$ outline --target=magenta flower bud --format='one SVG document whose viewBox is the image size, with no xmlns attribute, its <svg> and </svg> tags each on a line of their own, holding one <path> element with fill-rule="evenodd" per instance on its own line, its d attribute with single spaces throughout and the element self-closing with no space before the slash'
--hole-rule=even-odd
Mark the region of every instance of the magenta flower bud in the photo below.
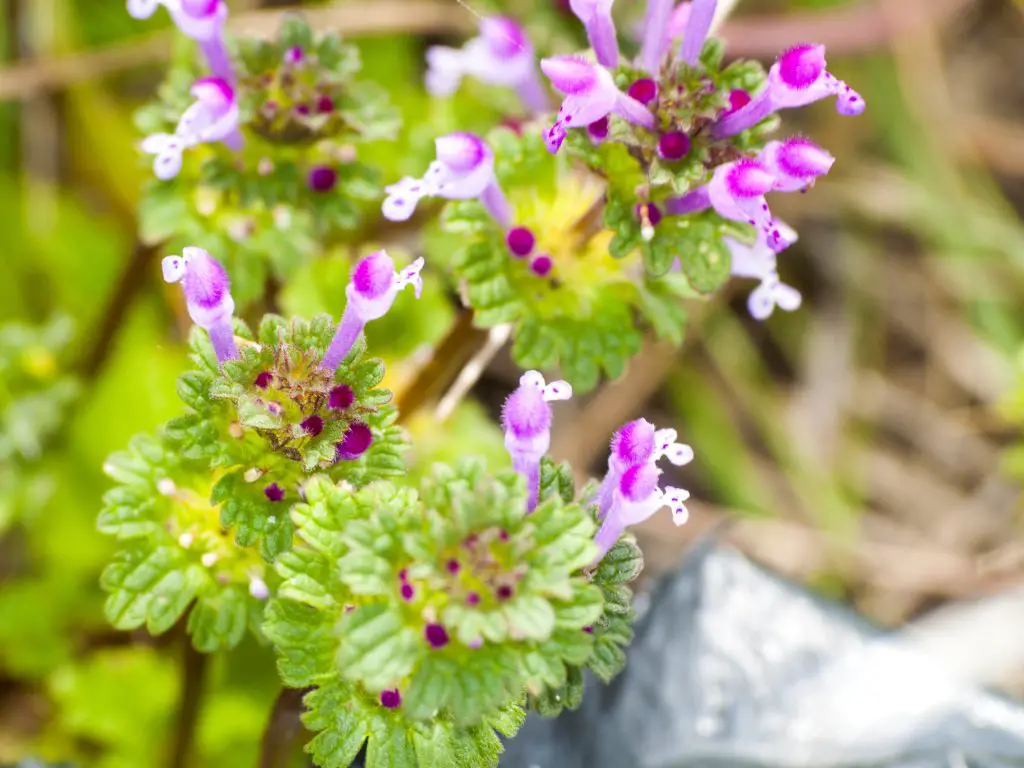
<svg viewBox="0 0 1024 768">
<path fill-rule="evenodd" d="M 284 60 L 285 64 L 292 66 L 298 65 L 304 61 L 305 57 L 303 49 L 299 46 L 293 46 L 286 51 L 284 55 Z"/>
<path fill-rule="evenodd" d="M 328 114 L 333 112 L 335 108 L 335 104 L 332 98 L 326 95 L 322 95 L 317 99 L 316 106 L 316 110 L 318 114 Z"/>
<path fill-rule="evenodd" d="M 176 177 L 181 170 L 184 150 L 199 144 L 223 142 L 236 152 L 242 145 L 242 138 L 239 129 L 239 111 L 234 91 L 225 79 L 212 77 L 198 80 L 192 85 L 191 94 L 196 100 L 182 115 L 173 134 L 161 133 L 150 135 L 143 140 L 141 147 L 145 153 L 155 155 L 153 168 L 156 176 L 163 181 Z"/>
<path fill-rule="evenodd" d="M 308 177 L 307 184 L 310 190 L 317 193 L 325 193 L 329 192 L 335 188 L 338 178 L 337 170 L 329 166 L 315 166 L 310 171 Z"/>
<path fill-rule="evenodd" d="M 802 137 L 794 137 L 787 140 L 769 142 L 758 158 L 775 176 L 774 190 L 787 192 L 800 191 L 811 187 L 817 177 L 828 173 L 835 161 L 832 155 L 809 139 Z"/>
<path fill-rule="evenodd" d="M 627 90 L 627 95 L 646 106 L 657 99 L 658 95 L 658 87 L 654 80 L 647 78 L 642 78 L 632 83 Z"/>
<path fill-rule="evenodd" d="M 472 607 L 479 605 L 480 601 L 480 595 L 475 592 L 469 592 L 466 597 L 466 604 Z"/>
<path fill-rule="evenodd" d="M 498 586 L 495 593 L 498 600 L 503 602 L 509 600 L 513 595 L 513 587 L 503 584 Z"/>
<path fill-rule="evenodd" d="M 630 122 L 652 130 L 655 125 L 654 116 L 644 105 L 618 90 L 610 72 L 602 67 L 577 57 L 569 56 L 561 56 L 541 60 L 541 69 L 559 91 L 566 94 L 555 122 L 545 133 L 545 139 L 549 152 L 556 153 L 565 139 L 568 129 L 587 126 L 613 113 L 620 115 Z"/>
<path fill-rule="evenodd" d="M 285 492 L 276 482 L 269 485 L 264 488 L 264 494 L 267 499 L 272 502 L 281 502 L 285 497 Z"/>
<path fill-rule="evenodd" d="M 352 388 L 347 385 L 342 384 L 335 387 L 330 391 L 329 395 L 328 404 L 331 409 L 340 410 L 345 410 L 351 406 L 355 400 L 355 396 Z"/>
<path fill-rule="evenodd" d="M 219 362 L 239 357 L 231 322 L 235 304 L 230 292 L 230 281 L 222 265 L 204 250 L 196 247 L 185 247 L 181 256 L 168 256 L 162 260 L 162 269 L 164 280 L 169 283 L 181 282 L 185 295 L 187 308 L 192 321 L 207 331 Z"/>
<path fill-rule="evenodd" d="M 527 504 L 527 512 L 533 511 L 538 501 L 540 461 L 550 448 L 550 433 L 552 418 L 550 402 L 569 399 L 572 394 L 572 387 L 565 381 L 557 381 L 547 384 L 539 371 L 528 371 L 521 376 L 520 385 L 506 400 L 502 413 L 502 424 L 505 434 L 505 445 L 511 456 L 514 469 L 526 479 L 529 496 Z"/>
<path fill-rule="evenodd" d="M 570 7 L 573 12 L 584 24 L 598 63 L 605 67 L 614 68 L 618 66 L 619 53 L 615 26 L 611 14 L 612 0 L 570 0 Z"/>
<path fill-rule="evenodd" d="M 521 258 L 528 256 L 533 251 L 535 244 L 535 237 L 530 229 L 523 227 L 516 227 L 509 231 L 506 237 L 506 244 L 512 255 Z"/>
<path fill-rule="evenodd" d="M 398 689 L 393 689 L 389 690 L 381 691 L 379 698 L 381 705 L 387 709 L 392 710 L 398 709 L 401 705 L 401 695 Z"/>
<path fill-rule="evenodd" d="M 669 46 L 672 28 L 674 0 L 648 0 L 647 9 L 644 21 L 642 44 L 639 60 L 640 66 L 645 70 L 653 74 L 657 74 L 662 60 Z M 687 15 L 689 6 L 686 2 L 679 7 L 686 9 Z"/>
<path fill-rule="evenodd" d="M 420 296 L 422 289 L 422 280 L 420 272 L 424 264 L 423 257 L 419 258 L 399 273 L 395 271 L 394 263 L 384 250 L 379 250 L 361 260 L 353 270 L 352 277 L 346 289 L 347 303 L 335 335 L 320 365 L 324 369 L 335 370 L 347 355 L 367 323 L 383 316 L 389 311 L 400 291 L 408 285 L 413 285 L 416 298 Z"/>
<path fill-rule="evenodd" d="M 471 133 L 459 132 L 440 137 L 435 142 L 437 159 L 430 165 L 424 177 L 420 179 L 406 177 L 385 189 L 388 194 L 382 208 L 384 216 L 391 221 L 404 221 L 410 218 L 421 198 L 434 196 L 452 200 L 479 199 L 494 219 L 505 228 L 511 226 L 511 209 L 495 177 L 493 152 L 483 140 Z"/>
<path fill-rule="evenodd" d="M 302 421 L 300 425 L 302 429 L 308 436 L 313 437 L 320 435 L 324 427 L 324 421 L 322 417 L 314 414 Z"/>
<path fill-rule="evenodd" d="M 671 162 L 680 160 L 688 154 L 691 148 L 691 141 L 688 135 L 680 131 L 672 131 L 661 136 L 659 140 L 658 149 L 658 153 L 661 158 Z"/>
<path fill-rule="evenodd" d="M 373 441 L 373 435 L 371 429 L 365 424 L 361 422 L 356 422 L 351 425 L 341 441 L 336 447 L 336 461 L 358 459 L 369 449 Z"/>
<path fill-rule="evenodd" d="M 760 240 L 753 247 L 740 243 L 731 238 L 726 238 L 725 242 L 731 253 L 731 272 L 733 276 L 760 280 L 760 285 L 748 297 L 748 309 L 752 317 L 758 320 L 764 320 L 770 317 L 776 307 L 786 311 L 794 311 L 800 307 L 802 300 L 800 293 L 795 289 L 781 282 L 778 274 L 776 253 Z M 797 233 L 780 220 L 776 220 L 776 224 L 787 241 L 791 243 L 797 241 Z"/>
<path fill-rule="evenodd" d="M 432 648 L 437 649 L 442 648 L 448 644 L 450 640 L 447 630 L 442 625 L 434 623 L 430 623 L 426 625 L 424 633 L 426 639 Z"/>
<path fill-rule="evenodd" d="M 699 61 L 700 55 L 711 28 L 717 6 L 717 0 L 694 0 L 691 4 L 680 50 L 680 54 L 683 61 L 690 66 L 695 66 Z"/>
<path fill-rule="evenodd" d="M 426 55 L 428 67 L 426 86 L 429 92 L 436 96 L 450 96 L 456 91 L 464 77 L 471 77 L 487 84 L 515 89 L 530 112 L 543 112 L 549 108 L 549 99 L 538 76 L 533 46 L 522 27 L 508 17 L 494 16 L 481 20 L 479 36 L 468 41 L 461 49 L 439 46 L 429 48 Z"/>
<path fill-rule="evenodd" d="M 638 220 L 645 226 L 649 225 L 655 228 L 662 219 L 662 213 L 659 207 L 653 203 L 643 203 L 635 205 L 634 213 Z"/>
<path fill-rule="evenodd" d="M 554 263 L 551 255 L 546 254 L 540 254 L 531 259 L 529 266 L 531 271 L 538 277 L 545 277 L 552 271 Z"/>
<path fill-rule="evenodd" d="M 234 78 L 233 68 L 224 43 L 223 30 L 228 13 L 227 3 L 222 0 L 128 0 L 127 7 L 129 14 L 136 19 L 143 19 L 151 17 L 160 5 L 166 7 L 176 25 L 182 33 L 196 41 L 205 55 L 212 75 L 233 82 Z"/>
<path fill-rule="evenodd" d="M 451 574 L 454 575 L 459 573 L 461 569 L 461 563 L 456 559 L 451 559 L 447 561 L 446 566 L 447 571 Z"/>
<path fill-rule="evenodd" d="M 407 582 L 403 582 L 400 587 L 400 594 L 403 600 L 407 602 L 411 602 L 415 594 L 413 586 Z"/>
<path fill-rule="evenodd" d="M 273 374 L 269 371 L 261 371 L 256 377 L 253 383 L 254 386 L 261 389 L 265 389 L 270 386 L 273 380 Z"/>
<path fill-rule="evenodd" d="M 587 129 L 591 138 L 595 143 L 599 143 L 603 141 L 608 137 L 609 131 L 609 120 L 607 116 L 587 125 Z"/>
</svg>

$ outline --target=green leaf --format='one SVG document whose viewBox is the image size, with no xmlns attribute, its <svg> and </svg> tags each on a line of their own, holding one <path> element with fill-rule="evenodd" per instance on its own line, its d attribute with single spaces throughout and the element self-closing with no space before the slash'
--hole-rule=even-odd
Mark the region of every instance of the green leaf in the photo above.
<svg viewBox="0 0 1024 768">
<path fill-rule="evenodd" d="M 426 640 L 404 622 L 399 612 L 385 605 L 376 604 L 359 607 L 343 616 L 339 625 L 341 640 L 337 661 L 341 673 L 347 678 L 360 681 L 372 690 L 383 690 L 392 686 L 411 672 L 419 656 L 427 647 Z"/>
<path fill-rule="evenodd" d="M 244 636 L 248 623 L 249 606 L 250 596 L 241 588 L 236 586 L 218 590 L 214 594 L 200 598 L 188 617 L 188 629 L 195 647 L 199 652 L 208 653 L 237 646 Z"/>
<path fill-rule="evenodd" d="M 169 545 L 153 545 L 147 540 L 121 551 L 102 573 L 101 586 L 110 594 L 106 601 L 105 610 L 108 621 L 119 629 L 133 629 L 145 624 L 150 634 L 161 634 L 170 628 L 183 614 L 208 578 L 202 568 L 188 562 L 182 549 Z"/>
<path fill-rule="evenodd" d="M 315 608 L 289 599 L 276 599 L 268 603 L 262 631 L 278 650 L 278 670 L 284 683 L 293 687 L 303 687 L 328 678 L 336 674 L 333 655 L 337 644 L 329 624 L 324 621 L 322 612 Z"/>
<path fill-rule="evenodd" d="M 613 585 L 621 585 L 634 581 L 640 574 L 644 566 L 642 553 L 635 543 L 623 537 L 612 547 L 601 561 L 593 576 L 595 583 Z"/>
</svg>

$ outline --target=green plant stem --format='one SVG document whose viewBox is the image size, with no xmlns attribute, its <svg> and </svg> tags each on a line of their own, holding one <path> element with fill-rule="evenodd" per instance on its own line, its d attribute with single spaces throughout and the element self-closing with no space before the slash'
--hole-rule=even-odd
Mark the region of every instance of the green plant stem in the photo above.
<svg viewBox="0 0 1024 768">
<path fill-rule="evenodd" d="M 196 728 L 205 687 L 206 670 L 209 657 L 196 651 L 187 632 L 182 628 L 181 635 L 184 641 L 182 668 L 183 682 L 174 744 L 169 763 L 169 768 L 188 768 L 196 763 L 190 759 L 193 747 Z"/>
<path fill-rule="evenodd" d="M 300 689 L 283 688 L 279 694 L 272 707 L 262 741 L 260 758 L 258 768 L 287 768 L 297 739 L 302 730 L 301 715 L 304 710 L 303 698 L 312 688 Z"/>
</svg>

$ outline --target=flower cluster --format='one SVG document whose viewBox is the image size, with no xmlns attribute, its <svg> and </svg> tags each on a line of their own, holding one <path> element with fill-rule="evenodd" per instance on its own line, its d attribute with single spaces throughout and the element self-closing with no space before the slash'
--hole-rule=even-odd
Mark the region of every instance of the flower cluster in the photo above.
<svg viewBox="0 0 1024 768">
<path fill-rule="evenodd" d="M 607 472 L 597 494 L 598 516 L 602 524 L 596 536 L 599 552 L 598 561 L 611 549 L 628 527 L 643 522 L 664 506 L 670 507 L 675 525 L 682 525 L 688 520 L 688 512 L 684 504 L 690 494 L 685 490 L 671 486 L 659 487 L 660 470 L 657 466 L 658 459 L 667 458 L 674 466 L 682 466 L 692 461 L 694 455 L 690 446 L 676 442 L 677 434 L 674 429 L 658 430 L 643 418 L 623 426 L 612 438 Z"/>
</svg>

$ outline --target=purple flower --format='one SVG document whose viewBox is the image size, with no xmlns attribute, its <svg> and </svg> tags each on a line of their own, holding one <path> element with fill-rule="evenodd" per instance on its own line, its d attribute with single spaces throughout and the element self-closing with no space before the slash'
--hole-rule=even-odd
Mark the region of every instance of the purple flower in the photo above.
<svg viewBox="0 0 1024 768">
<path fill-rule="evenodd" d="M 809 139 L 797 136 L 784 141 L 773 141 L 768 143 L 758 158 L 776 178 L 772 188 L 778 191 L 791 192 L 804 190 L 812 186 L 817 177 L 828 173 L 835 161 L 832 155 Z"/>
<path fill-rule="evenodd" d="M 526 478 L 529 495 L 526 511 L 533 511 L 538 503 L 540 462 L 549 449 L 552 412 L 548 402 L 570 399 L 573 388 L 566 382 L 561 380 L 547 384 L 539 371 L 528 371 L 521 376 L 520 385 L 506 400 L 502 413 L 502 423 L 505 434 L 505 445 L 511 456 L 514 470 Z"/>
<path fill-rule="evenodd" d="M 731 252 L 731 271 L 733 276 L 759 279 L 760 285 L 748 297 L 748 308 L 751 316 L 758 320 L 763 320 L 769 317 L 776 307 L 786 311 L 795 311 L 801 304 L 801 294 L 793 288 L 781 282 L 778 274 L 776 254 L 761 241 L 752 246 L 742 244 L 731 238 L 724 239 Z M 781 221 L 777 220 L 776 224 L 790 243 L 795 242 L 798 234 Z"/>
<path fill-rule="evenodd" d="M 595 538 L 599 553 L 594 563 L 599 562 L 624 533 L 627 527 L 644 522 L 662 507 L 667 506 L 671 508 L 675 525 L 683 525 L 689 516 L 684 503 L 690 496 L 685 490 L 667 486 L 663 489 L 658 486 L 661 471 L 651 462 L 631 466 L 618 478 L 612 489 L 610 507 Z"/>
<path fill-rule="evenodd" d="M 472 133 L 456 132 L 436 139 L 436 160 L 430 164 L 424 178 L 406 177 L 385 189 L 388 195 L 383 204 L 383 215 L 391 221 L 404 221 L 410 218 L 421 198 L 435 196 L 452 200 L 479 199 L 498 223 L 507 228 L 511 223 L 511 209 L 497 181 L 494 171 L 494 154 L 482 139 Z"/>
<path fill-rule="evenodd" d="M 146 19 L 153 15 L 160 4 L 166 7 L 176 25 L 182 33 L 196 41 L 205 55 L 212 75 L 234 82 L 233 68 L 224 43 L 223 30 L 228 13 L 227 3 L 223 0 L 128 0 L 127 7 L 129 14 L 136 19 Z"/>
<path fill-rule="evenodd" d="M 771 114 L 782 109 L 800 107 L 831 96 L 836 96 L 836 111 L 842 115 L 853 116 L 861 114 L 866 106 L 863 97 L 844 82 L 834 77 L 826 68 L 825 48 L 821 45 L 802 45 L 790 49 L 782 54 L 769 71 L 767 87 L 744 107 L 725 116 L 714 128 L 713 135 L 717 138 L 726 138 L 752 127 Z"/>
<path fill-rule="evenodd" d="M 566 95 L 559 110 L 555 123 L 544 133 L 549 152 L 556 153 L 565 139 L 568 129 L 576 127 L 585 127 L 613 113 L 618 114 L 630 122 L 652 130 L 655 125 L 654 116 L 647 107 L 622 92 L 616 87 L 610 72 L 604 68 L 578 57 L 560 56 L 541 60 L 541 69 L 557 89 Z"/>
<path fill-rule="evenodd" d="M 411 284 L 418 299 L 422 290 L 422 280 L 420 272 L 424 264 L 423 258 L 419 258 L 400 272 L 396 272 L 393 260 L 381 249 L 361 260 L 356 266 L 346 290 L 347 303 L 335 335 L 320 365 L 324 369 L 335 370 L 348 353 L 367 323 L 383 316 L 389 311 L 399 291 Z"/>
<path fill-rule="evenodd" d="M 682 60 L 690 66 L 694 66 L 699 62 L 699 58 L 711 27 L 717 6 L 717 0 L 694 0 L 690 5 L 680 52 Z"/>
<path fill-rule="evenodd" d="M 336 447 L 336 461 L 357 459 L 365 453 L 372 444 L 373 440 L 372 432 L 368 425 L 361 422 L 351 424 L 343 439 Z"/>
<path fill-rule="evenodd" d="M 673 12 L 673 0 L 648 0 L 647 10 L 644 21 L 642 44 L 639 60 L 640 66 L 645 70 L 653 74 L 657 74 L 662 60 L 669 46 L 671 33 L 671 28 L 676 15 L 683 11 L 688 15 L 689 3 L 683 3 L 677 11 Z"/>
<path fill-rule="evenodd" d="M 181 256 L 166 256 L 162 262 L 162 272 L 165 281 L 169 283 L 181 282 L 185 295 L 187 308 L 192 321 L 207 331 L 219 362 L 237 358 L 238 352 L 234 339 L 231 320 L 235 304 L 230 292 L 230 281 L 222 265 L 203 249 L 195 247 L 185 247 Z"/>
<path fill-rule="evenodd" d="M 481 20 L 479 36 L 468 41 L 461 49 L 439 46 L 429 48 L 426 55 L 428 66 L 425 86 L 434 96 L 449 96 L 457 90 L 463 77 L 471 77 L 488 84 L 516 89 L 529 110 L 536 112 L 546 111 L 549 106 L 549 99 L 537 74 L 534 49 L 523 28 L 510 18 L 499 16 L 492 16 Z"/>
<path fill-rule="evenodd" d="M 763 163 L 752 159 L 743 159 L 722 165 L 715 169 L 711 182 L 681 197 L 667 200 L 665 206 L 667 213 L 676 214 L 691 213 L 713 207 L 717 213 L 727 219 L 747 222 L 757 229 L 759 238 L 765 242 L 777 253 L 790 245 L 775 223 L 765 197 L 766 193 L 774 188 L 777 179 Z"/>
<path fill-rule="evenodd" d="M 693 460 L 694 452 L 689 445 L 678 443 L 676 430 L 669 428 L 659 430 L 645 419 L 640 418 L 626 424 L 612 436 L 607 473 L 598 492 L 599 517 L 603 519 L 609 511 L 613 500 L 612 495 L 614 489 L 624 473 L 632 467 L 645 464 L 653 464 L 662 458 L 667 458 L 674 466 L 684 466 Z"/>
<path fill-rule="evenodd" d="M 145 153 L 156 155 L 153 167 L 155 175 L 162 180 L 172 179 L 181 171 L 184 150 L 199 144 L 223 142 L 236 152 L 242 145 L 242 137 L 239 131 L 239 110 L 234 91 L 226 80 L 215 77 L 199 79 L 192 85 L 191 94 L 196 100 L 182 115 L 173 134 L 162 133 L 150 135 L 143 140 L 141 147 Z"/>
<path fill-rule="evenodd" d="M 611 10 L 614 0 L 569 0 L 572 12 L 585 24 L 589 40 L 599 64 L 605 67 L 614 68 L 618 66 L 619 53 L 615 26 L 611 14 Z"/>
</svg>

